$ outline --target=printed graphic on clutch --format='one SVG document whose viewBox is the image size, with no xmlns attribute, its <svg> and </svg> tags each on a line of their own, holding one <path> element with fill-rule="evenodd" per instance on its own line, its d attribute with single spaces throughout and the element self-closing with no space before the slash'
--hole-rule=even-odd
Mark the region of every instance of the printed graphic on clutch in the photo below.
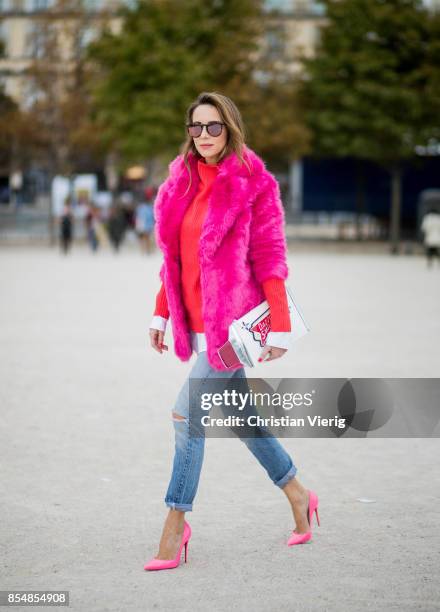
<svg viewBox="0 0 440 612">
<path fill-rule="evenodd" d="M 249 326 L 249 330 L 253 335 L 254 340 L 259 343 L 261 347 L 265 347 L 267 336 L 270 331 L 271 325 L 270 311 L 271 310 L 267 309 L 253 322 Z"/>
</svg>

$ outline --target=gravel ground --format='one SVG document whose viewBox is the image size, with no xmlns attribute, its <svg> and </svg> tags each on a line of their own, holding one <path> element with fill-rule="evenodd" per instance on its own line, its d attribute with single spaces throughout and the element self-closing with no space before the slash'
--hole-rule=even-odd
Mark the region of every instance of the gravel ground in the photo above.
<svg viewBox="0 0 440 612">
<path fill-rule="evenodd" d="M 167 332 L 168 354 L 159 355 L 149 347 L 148 331 L 159 281 L 160 253 L 147 257 L 128 247 L 117 256 L 107 250 L 93 254 L 78 246 L 68 258 L 49 248 L 9 247 L 0 251 L 2 288 L 0 341 L 1 361 L 1 454 L 0 589 L 70 590 L 70 608 L 81 611 L 265 611 L 440 610 L 439 569 L 440 565 L 438 439 L 282 439 L 296 464 L 300 481 L 319 494 L 321 527 L 315 526 L 310 544 L 288 548 L 285 543 L 294 524 L 283 492 L 274 486 L 246 448 L 237 439 L 207 439 L 204 466 L 193 512 L 186 514 L 194 532 L 188 550 L 188 563 L 170 572 L 145 572 L 142 565 L 155 554 L 166 510 L 163 499 L 169 479 L 174 448 L 174 434 L 169 412 L 195 357 L 185 364 L 174 355 L 170 328 Z M 291 252 L 289 281 L 313 331 L 291 354 L 246 372 L 251 377 L 437 377 L 439 372 L 440 317 L 440 266 L 429 271 L 422 256 L 391 257 L 385 254 L 315 252 Z M 360 503 L 357 498 L 372 498 L 376 503 Z"/>
</svg>

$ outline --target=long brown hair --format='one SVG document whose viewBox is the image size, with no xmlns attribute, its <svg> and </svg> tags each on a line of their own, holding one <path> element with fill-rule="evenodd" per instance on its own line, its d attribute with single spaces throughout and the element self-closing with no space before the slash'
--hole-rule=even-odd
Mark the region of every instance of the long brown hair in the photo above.
<svg viewBox="0 0 440 612">
<path fill-rule="evenodd" d="M 217 163 L 232 153 L 235 153 L 243 165 L 245 164 L 251 175 L 251 169 L 248 163 L 243 156 L 243 149 L 245 142 L 245 130 L 243 121 L 240 113 L 237 107 L 230 98 L 216 92 L 202 92 L 189 106 L 186 113 L 186 123 L 192 123 L 194 110 L 201 104 L 209 104 L 215 107 L 225 125 L 227 132 L 227 139 L 226 144 L 219 156 Z M 198 159 L 202 158 L 196 148 L 192 137 L 187 134 L 187 138 L 181 148 L 181 152 L 184 162 L 189 174 L 189 183 L 185 195 L 190 188 L 192 183 L 191 169 L 188 160 L 189 151 Z"/>
</svg>

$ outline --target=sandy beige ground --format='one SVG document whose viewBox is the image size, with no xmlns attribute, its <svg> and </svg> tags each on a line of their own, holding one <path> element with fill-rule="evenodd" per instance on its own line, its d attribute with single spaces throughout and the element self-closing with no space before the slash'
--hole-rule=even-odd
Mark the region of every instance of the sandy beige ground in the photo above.
<svg viewBox="0 0 440 612">
<path fill-rule="evenodd" d="M 174 440 L 169 411 L 194 359 L 184 364 L 173 355 L 170 331 L 166 333 L 170 354 L 159 355 L 149 348 L 148 331 L 158 281 L 159 253 L 149 258 L 128 247 L 118 257 L 107 251 L 93 255 L 81 246 L 67 260 L 49 248 L 8 248 L 0 251 L 2 294 L 0 305 L 1 401 L 0 589 L 69 589 L 72 609 L 83 612 L 172 610 L 191 611 L 348 610 L 424 611 L 440 609 L 439 570 L 440 565 L 438 439 L 282 440 L 298 468 L 298 478 L 319 494 L 321 526 L 307 546 L 285 547 L 293 523 L 286 500 L 238 439 L 208 439 L 203 470 L 193 513 L 187 515 L 193 529 L 188 562 L 174 571 L 147 573 L 142 568 L 156 548 L 166 510 L 163 499 L 170 474 Z M 439 373 L 440 319 L 440 269 L 428 271 L 422 257 L 304 252 L 290 255 L 291 284 L 314 331 L 293 354 L 247 373 L 256 377 L 437 377 Z M 360 504 L 358 497 L 375 498 L 376 503 Z"/>
</svg>

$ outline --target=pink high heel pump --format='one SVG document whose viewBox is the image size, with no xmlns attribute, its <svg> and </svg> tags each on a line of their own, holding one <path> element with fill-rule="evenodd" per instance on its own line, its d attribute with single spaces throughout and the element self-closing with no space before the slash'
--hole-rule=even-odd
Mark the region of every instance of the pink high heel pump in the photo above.
<svg viewBox="0 0 440 612">
<path fill-rule="evenodd" d="M 187 553 L 188 543 L 192 533 L 190 525 L 185 521 L 184 526 L 184 530 L 181 543 L 177 554 L 175 558 L 170 560 L 163 560 L 155 558 L 151 560 L 144 566 L 144 570 L 152 571 L 154 570 L 171 569 L 179 566 L 181 558 L 181 554 L 183 546 L 185 546 L 185 564 L 187 561 Z"/>
<path fill-rule="evenodd" d="M 307 533 L 300 534 L 293 532 L 287 543 L 288 547 L 289 546 L 306 543 L 311 539 L 312 535 L 312 517 L 315 512 L 318 525 L 320 526 L 318 511 L 318 497 L 313 491 L 309 490 L 308 520 L 310 529 Z"/>
</svg>

